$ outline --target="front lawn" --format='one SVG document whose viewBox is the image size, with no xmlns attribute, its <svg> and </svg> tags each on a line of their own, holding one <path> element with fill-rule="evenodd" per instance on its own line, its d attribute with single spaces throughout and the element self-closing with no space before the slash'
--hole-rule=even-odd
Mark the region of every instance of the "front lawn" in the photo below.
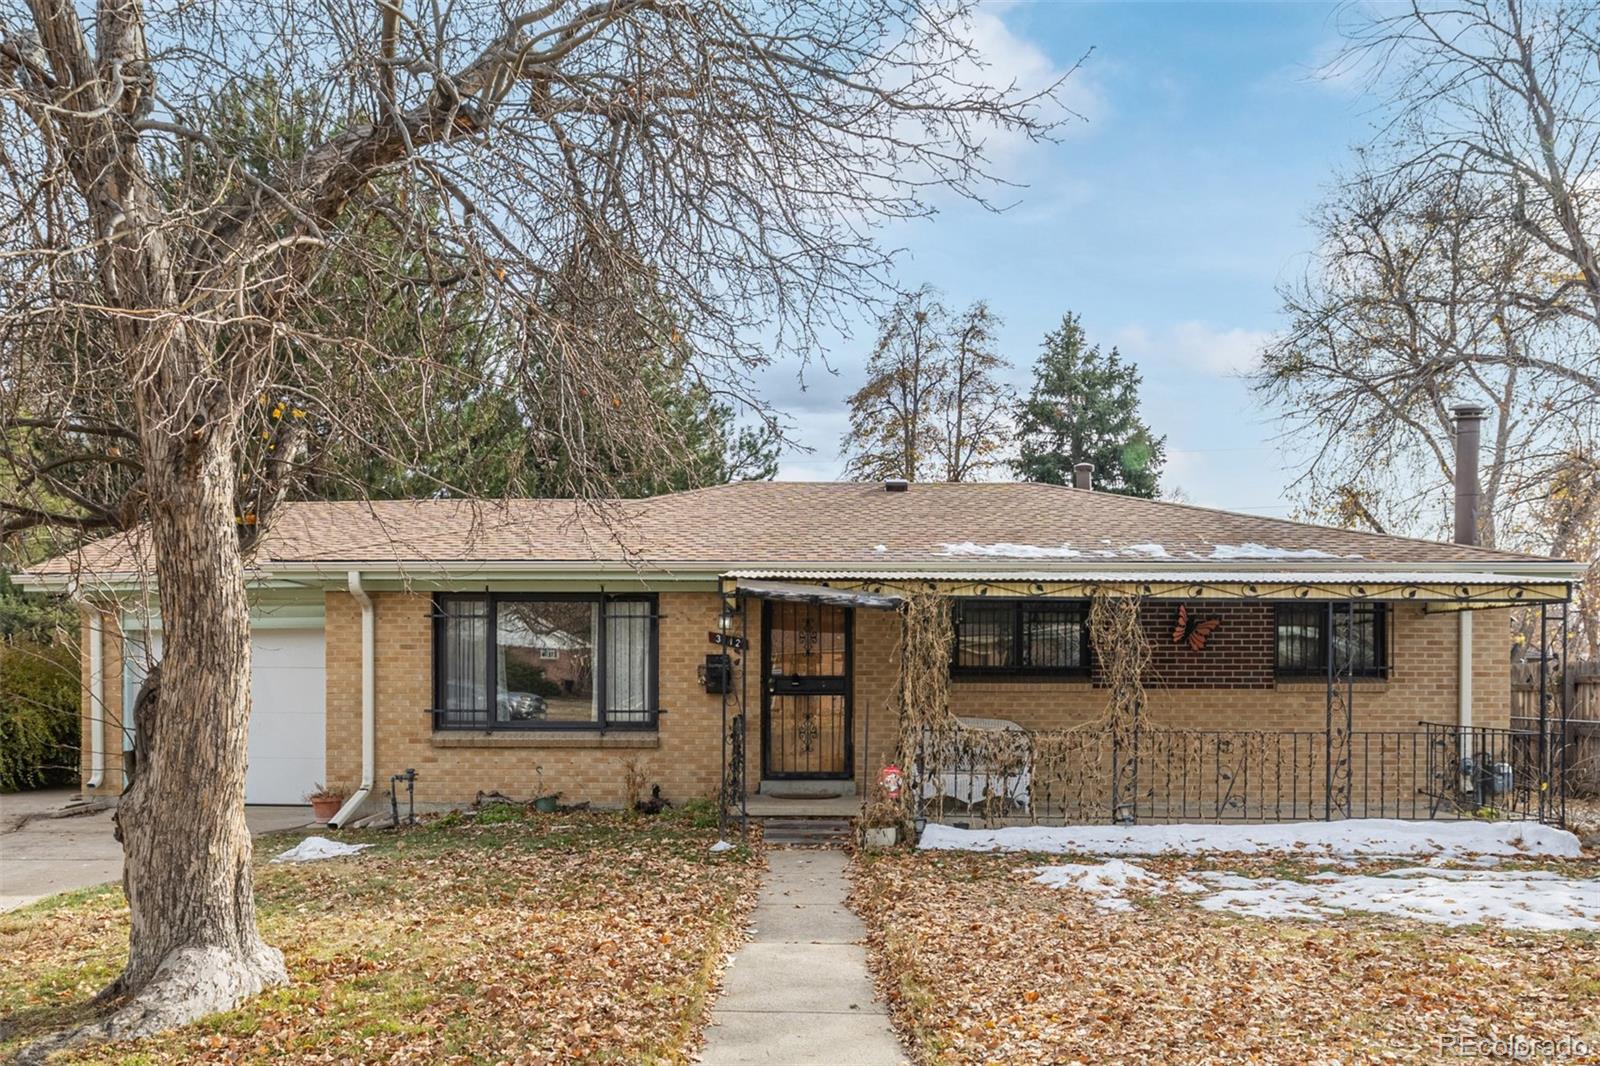
<svg viewBox="0 0 1600 1066">
<path fill-rule="evenodd" d="M 924 852 L 864 856 L 856 862 L 853 903 L 868 923 L 873 967 L 902 1035 L 919 1063 L 1169 1062 L 1173 1063 L 1461 1061 L 1460 1048 L 1473 1038 L 1582 1040 L 1588 1051 L 1566 1058 L 1590 1062 L 1600 1051 L 1600 936 L 1593 932 L 1531 933 L 1486 926 L 1447 927 L 1380 915 L 1350 914 L 1316 922 L 1239 917 L 1203 910 L 1181 894 L 1145 894 L 1133 887 L 1127 910 L 1107 910 L 1091 893 L 1033 883 L 1033 868 L 1065 857 Z M 1328 869 L 1326 864 L 1285 856 L 1140 859 L 1140 865 L 1172 879 L 1201 870 L 1305 881 Z M 1596 877 L 1597 863 L 1572 860 L 1539 864 L 1569 877 Z M 1399 865 L 1367 863 L 1366 872 Z"/>
<path fill-rule="evenodd" d="M 621 814 L 530 814 L 508 806 L 490 826 L 449 819 L 404 831 L 339 834 L 340 839 L 375 844 L 359 856 L 298 865 L 270 864 L 266 860 L 309 834 L 277 834 L 257 840 L 257 892 L 263 933 L 285 952 L 292 982 L 236 1010 L 155 1040 L 76 1050 L 58 1061 L 138 1063 L 209 1061 L 447 1062 L 496 1061 L 684 1062 L 697 1043 L 720 960 L 741 936 L 759 874 L 760 858 L 743 847 L 716 856 L 707 852 L 717 835 L 678 811 L 654 819 Z M 106 887 L 51 900 L 0 917 L 1 1059 L 37 1036 L 82 1017 L 84 1001 L 116 974 L 126 953 L 127 913 L 119 888 Z"/>
</svg>

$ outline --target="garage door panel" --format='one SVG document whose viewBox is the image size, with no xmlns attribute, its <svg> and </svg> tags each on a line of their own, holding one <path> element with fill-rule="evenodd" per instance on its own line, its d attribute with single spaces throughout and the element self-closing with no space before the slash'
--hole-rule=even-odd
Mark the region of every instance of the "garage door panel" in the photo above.
<svg viewBox="0 0 1600 1066">
<path fill-rule="evenodd" d="M 253 638 L 252 705 L 245 801 L 256 804 L 302 804 L 315 786 L 325 780 L 325 659 L 323 630 L 258 630 Z"/>
</svg>

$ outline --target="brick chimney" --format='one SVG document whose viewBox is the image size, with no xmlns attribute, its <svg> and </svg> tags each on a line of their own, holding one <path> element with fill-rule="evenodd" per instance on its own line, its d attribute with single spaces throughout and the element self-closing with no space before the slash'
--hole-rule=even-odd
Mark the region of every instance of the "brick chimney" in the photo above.
<svg viewBox="0 0 1600 1066">
<path fill-rule="evenodd" d="M 1455 419 L 1455 490 L 1454 539 L 1457 544 L 1476 545 L 1479 539 L 1479 513 L 1481 494 L 1479 479 L 1479 458 L 1481 442 L 1481 426 L 1486 410 L 1480 405 L 1464 404 L 1451 409 Z"/>
<path fill-rule="evenodd" d="M 1079 462 L 1074 465 L 1074 484 L 1076 488 L 1084 490 L 1092 490 L 1093 480 L 1094 464 L 1087 462 Z"/>
</svg>

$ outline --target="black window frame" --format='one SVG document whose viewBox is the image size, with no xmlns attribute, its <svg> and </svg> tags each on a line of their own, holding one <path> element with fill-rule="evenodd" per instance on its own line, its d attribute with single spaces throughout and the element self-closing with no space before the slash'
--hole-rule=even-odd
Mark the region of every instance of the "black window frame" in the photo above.
<svg viewBox="0 0 1600 1066">
<path fill-rule="evenodd" d="M 957 679 L 973 679 L 1007 677 L 1050 678 L 1089 678 L 1092 672 L 1092 653 L 1089 630 L 1089 600 L 1016 597 L 963 597 L 953 600 L 953 633 L 950 657 L 950 676 Z M 1025 664 L 1024 618 L 1031 611 L 1056 613 L 1065 609 L 1077 613 L 1079 625 L 1079 664 L 1071 666 L 1041 666 Z M 969 605 L 990 607 L 1010 607 L 1010 663 L 998 666 L 963 665 L 960 661 L 963 613 Z"/>
<path fill-rule="evenodd" d="M 434 731 L 500 732 L 505 731 L 565 732 L 657 731 L 662 710 L 659 701 L 660 609 L 657 593 L 509 592 L 436 592 L 433 597 L 432 714 Z M 546 602 L 551 601 L 595 603 L 598 619 L 594 649 L 594 694 L 597 720 L 591 722 L 538 720 L 500 721 L 493 716 L 499 700 L 496 688 L 498 648 L 498 613 L 500 604 L 508 602 Z M 638 716 L 640 711 L 610 709 L 606 691 L 610 654 L 606 605 L 621 602 L 643 602 L 649 604 L 646 690 L 647 706 L 640 718 L 611 720 L 612 714 Z M 449 617 L 446 606 L 453 602 L 484 603 L 486 624 L 485 681 L 486 706 L 482 709 L 448 708 L 445 704 L 444 636 Z"/>
<path fill-rule="evenodd" d="M 1348 614 L 1354 609 L 1372 610 L 1374 618 L 1373 665 L 1350 670 L 1349 676 L 1357 680 L 1384 680 L 1389 677 L 1392 666 L 1392 647 L 1390 639 L 1390 605 L 1382 602 L 1364 601 L 1297 601 L 1274 604 L 1273 652 L 1275 677 L 1290 680 L 1324 680 L 1330 675 L 1327 658 L 1330 605 L 1333 615 Z M 1291 618 L 1294 625 L 1314 625 L 1317 630 L 1317 661 L 1307 664 L 1284 664 L 1280 632 L 1286 622 L 1286 617 Z"/>
</svg>

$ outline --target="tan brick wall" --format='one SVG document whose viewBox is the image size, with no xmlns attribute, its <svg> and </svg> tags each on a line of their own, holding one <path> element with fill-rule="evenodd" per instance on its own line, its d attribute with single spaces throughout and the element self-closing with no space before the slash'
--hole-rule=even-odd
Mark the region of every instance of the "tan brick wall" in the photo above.
<svg viewBox="0 0 1600 1066">
<path fill-rule="evenodd" d="M 434 734 L 428 712 L 432 702 L 432 604 L 427 594 L 376 593 L 376 784 L 386 795 L 390 775 L 411 768 L 418 770 L 416 797 L 419 803 L 470 801 L 478 791 L 498 791 L 520 799 L 534 796 L 541 775 L 546 791 L 561 791 L 564 801 L 614 805 L 624 802 L 628 763 L 636 764 L 647 785 L 660 783 L 664 795 L 675 802 L 715 794 L 720 778 L 721 698 L 704 692 L 696 671 L 711 648 L 706 635 L 716 624 L 721 602 L 715 593 L 665 593 L 660 596 L 659 699 L 664 712 L 654 736 L 613 730 L 605 741 L 585 741 L 557 733 L 502 732 L 491 735 L 456 732 Z M 330 785 L 352 791 L 360 780 L 360 608 L 348 593 L 329 593 L 326 598 L 327 652 L 327 764 Z M 606 743 L 650 743 L 649 747 L 602 747 Z"/>
<path fill-rule="evenodd" d="M 622 803 L 627 762 L 636 762 L 647 783 L 659 783 L 672 801 L 714 795 L 720 776 L 721 697 L 705 693 L 697 678 L 719 610 L 719 598 L 711 592 L 660 593 L 660 727 L 649 748 L 491 746 L 568 743 L 550 736 L 448 734 L 437 739 L 431 728 L 432 660 L 431 598 L 424 593 L 373 593 L 377 614 L 377 781 L 385 795 L 389 776 L 412 766 L 418 771 L 417 800 L 424 803 L 469 801 L 479 790 L 497 790 L 519 798 L 533 795 L 540 765 L 546 790 L 560 790 L 568 802 Z M 1414 605 L 1396 605 L 1392 611 L 1393 665 L 1388 680 L 1355 685 L 1356 728 L 1411 730 L 1419 719 L 1453 722 L 1456 714 L 1457 619 L 1452 613 L 1427 614 Z M 1194 728 L 1322 729 L 1325 711 L 1323 686 L 1316 682 L 1283 684 L 1268 689 L 1150 688 L 1150 719 L 1160 724 Z M 361 766 L 360 608 L 347 592 L 326 594 L 326 760 L 329 785 L 351 790 L 359 783 Z M 853 710 L 857 777 L 874 777 L 894 746 L 894 660 L 899 616 L 887 611 L 861 610 L 855 613 Z M 1014 719 L 1027 727 L 1046 728 L 1088 721 L 1104 708 L 1105 692 L 1086 681 L 962 681 L 951 684 L 956 714 Z M 1506 726 L 1510 699 L 1506 611 L 1474 613 L 1474 716 L 1481 726 Z M 121 789 L 122 642 L 114 613 L 105 616 L 106 793 Z M 748 767 L 751 788 L 760 781 L 760 604 L 751 603 L 745 670 L 750 716 Z M 83 779 L 89 776 L 88 614 L 83 618 Z"/>
</svg>

